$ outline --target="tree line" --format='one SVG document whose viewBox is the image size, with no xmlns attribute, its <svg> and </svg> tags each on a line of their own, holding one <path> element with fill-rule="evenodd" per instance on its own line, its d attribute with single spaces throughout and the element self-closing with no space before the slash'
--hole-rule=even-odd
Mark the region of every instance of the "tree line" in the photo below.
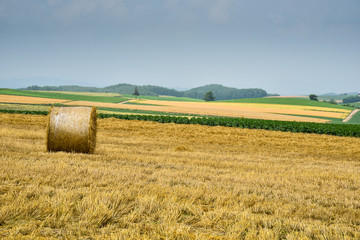
<svg viewBox="0 0 360 240">
<path fill-rule="evenodd" d="M 159 86 L 147 85 L 135 85 L 123 83 L 109 86 L 102 88 L 91 87 L 71 86 L 46 86 L 42 87 L 38 86 L 31 86 L 26 88 L 25 90 L 33 90 L 56 91 L 64 91 L 87 92 L 106 92 L 113 93 L 128 94 L 133 95 L 135 87 L 140 95 L 156 96 L 163 95 L 173 96 L 180 97 L 187 97 L 199 99 L 203 99 L 205 94 L 210 91 L 211 91 L 214 96 L 217 100 L 242 99 L 243 98 L 257 98 L 264 97 L 268 95 L 266 91 L 262 89 L 257 88 L 245 89 L 241 89 L 223 86 L 224 85 L 215 84 L 207 85 L 199 87 L 184 91 L 180 91 L 173 89 L 163 87 Z"/>
</svg>

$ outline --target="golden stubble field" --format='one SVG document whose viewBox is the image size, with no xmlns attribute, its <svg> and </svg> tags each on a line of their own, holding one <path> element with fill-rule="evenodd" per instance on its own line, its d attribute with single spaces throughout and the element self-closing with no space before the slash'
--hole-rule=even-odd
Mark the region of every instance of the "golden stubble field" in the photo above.
<svg viewBox="0 0 360 240">
<path fill-rule="evenodd" d="M 45 151 L 45 116 L 38 116 L 0 114 L 0 238 L 7 239 L 360 239 L 360 138 L 355 138 L 218 127 L 167 124 L 109 119 L 98 120 L 98 146 L 94 155 L 66 153 L 49 153 Z"/>
</svg>

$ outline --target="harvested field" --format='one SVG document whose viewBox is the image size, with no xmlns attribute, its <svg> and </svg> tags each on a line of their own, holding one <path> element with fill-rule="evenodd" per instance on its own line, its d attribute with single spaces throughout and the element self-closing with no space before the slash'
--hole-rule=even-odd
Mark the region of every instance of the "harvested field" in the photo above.
<svg viewBox="0 0 360 240">
<path fill-rule="evenodd" d="M 66 105 L 79 106 L 92 106 L 125 109 L 132 109 L 156 111 L 162 112 L 187 114 L 202 115 L 224 116 L 235 117 L 241 117 L 259 119 L 290 121 L 317 122 L 323 123 L 330 121 L 324 119 L 309 117 L 285 115 L 281 115 L 280 113 L 274 113 L 273 111 L 264 109 L 263 111 L 247 107 L 241 107 L 242 103 L 235 103 L 236 107 L 221 105 L 217 105 L 221 103 L 207 103 L 189 102 L 161 101 L 149 100 L 144 102 L 153 105 L 137 105 L 102 103 L 94 103 L 83 101 L 76 101 L 65 103 Z M 312 112 L 319 115 L 327 115 L 318 112 L 317 110 Z M 342 115 L 341 113 L 337 113 L 336 116 Z M 163 106 L 155 106 L 161 104 Z"/>
<path fill-rule="evenodd" d="M 351 112 L 350 110 L 319 107 L 290 105 L 270 104 L 246 103 L 231 103 L 217 102 L 199 103 L 177 102 L 155 101 L 147 101 L 147 103 L 154 104 L 160 104 L 167 106 L 174 106 L 183 109 L 193 108 L 194 109 L 199 109 L 205 111 L 207 110 L 219 112 L 219 114 L 223 112 L 234 112 L 238 111 L 249 112 L 269 113 L 284 114 L 290 114 L 303 115 L 323 117 L 342 118 L 347 116 Z"/>
<path fill-rule="evenodd" d="M 35 97 L 20 96 L 10 95 L 0 95 L 0 102 L 3 103 L 15 103 L 42 104 L 46 104 L 63 103 L 69 100 L 55 99 L 54 99 Z"/>
<path fill-rule="evenodd" d="M 45 146 L 45 116 L 36 116 L 9 114 L 0 114 L 0 237 L 7 239 L 72 238 L 95 239 L 292 239 L 360 239 L 360 139 L 310 134 L 302 134 L 192 125 L 160 124 L 152 122 L 128 121 L 109 119 L 98 120 L 98 146 L 94 155 L 66 153 L 62 152 L 48 153 Z"/>
</svg>

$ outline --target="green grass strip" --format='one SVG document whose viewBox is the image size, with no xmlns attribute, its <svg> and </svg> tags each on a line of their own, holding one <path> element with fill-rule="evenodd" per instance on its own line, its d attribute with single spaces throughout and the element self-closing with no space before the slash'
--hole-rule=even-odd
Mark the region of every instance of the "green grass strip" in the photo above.
<svg viewBox="0 0 360 240">
<path fill-rule="evenodd" d="M 113 103 L 117 103 L 122 102 L 126 100 L 128 100 L 128 98 L 119 97 L 97 96 L 90 96 L 84 95 L 70 94 L 60 93 L 48 92 L 30 91 L 26 90 L 4 89 L 0 89 L 0 94 L 11 95 L 21 96 L 38 97 L 44 98 L 59 99 L 75 101 L 85 101 L 96 102 Z"/>
<path fill-rule="evenodd" d="M 241 99 L 231 100 L 219 101 L 219 102 L 240 103 L 250 103 L 271 104 L 291 105 L 306 106 L 323 107 L 330 108 L 343 109 L 352 110 L 353 108 L 345 106 L 333 104 L 327 102 L 308 100 L 310 99 L 290 98 L 248 98 L 246 99 Z"/>
<path fill-rule="evenodd" d="M 4 109 L 0 109 L 0 113 L 18 114 L 22 114 L 37 115 L 48 115 L 49 111 L 41 111 L 25 110 L 14 110 Z"/>
<path fill-rule="evenodd" d="M 141 99 L 151 100 L 168 101 L 177 101 L 194 102 L 204 102 L 204 100 L 192 98 L 185 97 L 181 97 L 165 96 L 161 97 L 157 96 L 149 96 L 141 95 L 136 98 Z M 124 95 L 125 97 L 134 98 L 134 96 L 133 95 L 125 94 Z"/>
</svg>

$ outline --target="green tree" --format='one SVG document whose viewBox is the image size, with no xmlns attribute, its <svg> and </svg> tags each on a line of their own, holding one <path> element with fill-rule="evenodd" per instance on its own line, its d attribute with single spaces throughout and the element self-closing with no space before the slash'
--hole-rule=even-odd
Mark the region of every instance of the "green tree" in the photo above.
<svg viewBox="0 0 360 240">
<path fill-rule="evenodd" d="M 215 97 L 212 91 L 207 91 L 203 97 L 204 100 L 207 101 L 214 101 L 215 99 Z"/>
<path fill-rule="evenodd" d="M 350 97 L 343 98 L 342 102 L 345 103 L 351 103 L 360 102 L 360 96 L 348 96 Z"/>
<path fill-rule="evenodd" d="M 310 94 L 309 96 L 310 100 L 318 101 L 318 96 L 314 94 Z"/>
<path fill-rule="evenodd" d="M 330 99 L 330 103 L 335 104 L 336 104 L 338 103 L 334 100 L 336 99 L 331 98 L 333 99 Z"/>
<path fill-rule="evenodd" d="M 135 86 L 135 89 L 133 94 L 135 97 L 136 99 L 140 94 L 138 90 L 137 86 Z"/>
</svg>

